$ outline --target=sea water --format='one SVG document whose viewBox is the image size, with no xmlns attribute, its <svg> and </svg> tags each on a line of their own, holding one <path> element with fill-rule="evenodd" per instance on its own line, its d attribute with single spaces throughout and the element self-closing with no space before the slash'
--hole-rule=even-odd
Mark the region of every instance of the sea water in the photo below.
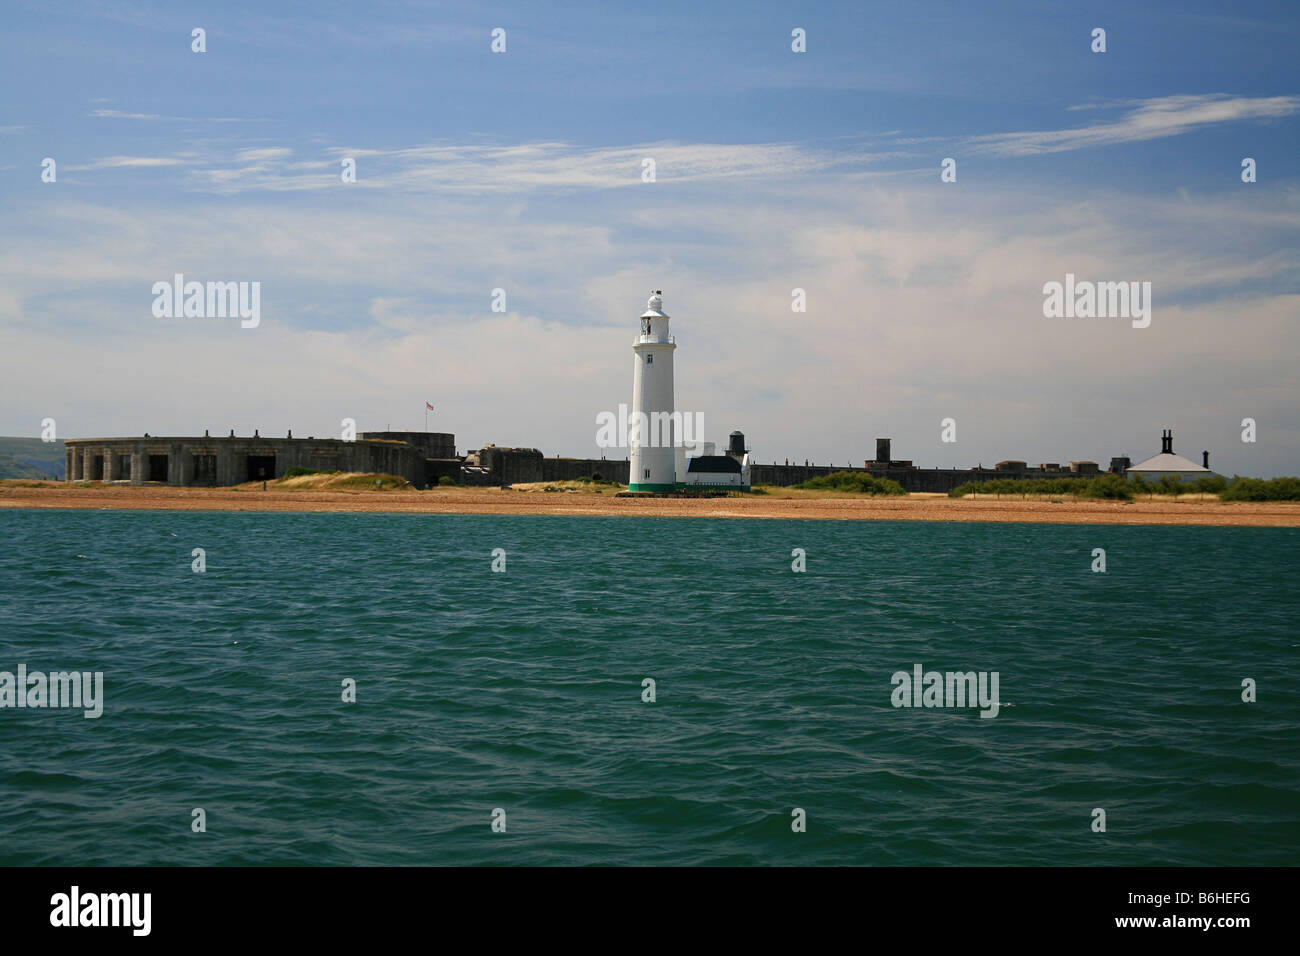
<svg viewBox="0 0 1300 956">
<path fill-rule="evenodd" d="M 0 707 L 0 864 L 850 864 L 1210 865 L 1300 864 L 1299 529 L 595 517 L 12 510 L 0 512 L 0 671 L 102 673 L 101 716 L 57 706 Z M 997 674 L 997 714 L 969 705 L 897 706 L 898 674 Z"/>
</svg>

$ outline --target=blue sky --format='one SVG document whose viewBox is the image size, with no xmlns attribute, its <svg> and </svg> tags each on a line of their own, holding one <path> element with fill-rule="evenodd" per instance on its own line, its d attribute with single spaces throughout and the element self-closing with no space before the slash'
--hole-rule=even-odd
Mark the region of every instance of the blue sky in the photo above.
<svg viewBox="0 0 1300 956">
<path fill-rule="evenodd" d="M 1216 470 L 1264 475 L 1299 472 L 1300 177 L 1295 173 L 1300 122 L 1300 12 L 1293 3 L 561 4 L 90 3 L 69 11 L 18 2 L 7 4 L 0 117 L 0 376 L 0 433 L 35 434 L 48 415 L 67 436 L 252 431 L 333 434 L 345 415 L 366 427 L 421 427 L 425 398 L 439 406 L 430 426 L 455 432 L 461 450 L 487 442 L 535 445 L 550 454 L 594 455 L 595 414 L 631 399 L 630 341 L 648 289 L 662 287 L 678 340 L 678 406 L 704 413 L 710 439 L 742 427 L 759 458 L 859 462 L 889 433 L 897 456 L 932 465 L 1149 456 L 1166 426 L 1185 455 L 1209 447 Z M 261 281 L 263 325 L 153 318 L 151 284 L 179 272 L 193 279 Z M 1153 325 L 1138 331 L 1121 319 L 1044 319 L 1041 286 L 1069 273 L 1099 281 L 1152 281 Z M 939 421 L 957 419 L 958 443 L 941 445 Z M 1240 442 L 1241 418 L 1259 421 L 1259 442 Z M 958 160 L 957 183 L 938 181 L 943 157 Z M 356 158 L 358 182 L 340 182 L 341 158 Z M 507 289 L 508 313 L 489 312 L 495 287 Z M 790 312 L 793 287 L 807 290 L 808 312 Z M 1240 182 L 1244 156 L 1257 160 L 1258 182 Z M 807 30 L 807 53 L 790 51 L 792 28 Z M 207 30 L 207 52 L 190 52 L 192 28 Z M 57 182 L 40 182 L 42 158 L 57 160 Z M 492 28 L 506 29 L 506 53 L 490 52 Z M 657 181 L 641 183 L 642 158 L 656 159 Z M 1096 26 L 1107 30 L 1105 54 L 1089 50 Z"/>
</svg>

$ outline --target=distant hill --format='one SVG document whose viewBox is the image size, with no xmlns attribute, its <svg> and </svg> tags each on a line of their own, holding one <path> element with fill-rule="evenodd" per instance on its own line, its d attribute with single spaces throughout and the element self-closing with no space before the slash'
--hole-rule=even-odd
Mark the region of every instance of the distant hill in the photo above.
<svg viewBox="0 0 1300 956">
<path fill-rule="evenodd" d="M 65 474 L 65 454 L 62 440 L 48 443 L 38 438 L 14 437 L 0 437 L 0 479 L 9 478 L 62 479 Z"/>
</svg>

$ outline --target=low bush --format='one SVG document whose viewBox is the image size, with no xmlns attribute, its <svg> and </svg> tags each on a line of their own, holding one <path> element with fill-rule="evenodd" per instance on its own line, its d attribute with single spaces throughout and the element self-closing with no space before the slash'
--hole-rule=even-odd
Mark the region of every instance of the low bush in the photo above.
<svg viewBox="0 0 1300 956">
<path fill-rule="evenodd" d="M 1082 488 L 1079 492 L 1079 497 L 1088 498 L 1119 500 L 1129 500 L 1133 498 L 1134 491 L 1130 483 L 1120 476 L 1113 474 L 1107 474 L 1086 480 Z"/>
<path fill-rule="evenodd" d="M 890 479 L 878 478 L 865 473 L 841 471 L 824 476 L 816 477 L 793 487 L 808 490 L 826 490 L 873 495 L 906 495 L 905 491 L 900 484 Z"/>
<path fill-rule="evenodd" d="M 1089 478 L 1033 478 L 1021 479 L 1003 478 L 964 483 L 951 490 L 948 496 L 959 498 L 970 494 L 1019 496 L 1072 495 L 1083 498 L 1116 499 L 1129 500 L 1133 495 L 1133 488 L 1123 479 L 1115 475 L 1107 474 Z"/>
<path fill-rule="evenodd" d="M 1300 501 L 1300 477 L 1281 477 L 1273 479 L 1261 479 L 1235 476 L 1220 496 L 1223 501 Z"/>
</svg>

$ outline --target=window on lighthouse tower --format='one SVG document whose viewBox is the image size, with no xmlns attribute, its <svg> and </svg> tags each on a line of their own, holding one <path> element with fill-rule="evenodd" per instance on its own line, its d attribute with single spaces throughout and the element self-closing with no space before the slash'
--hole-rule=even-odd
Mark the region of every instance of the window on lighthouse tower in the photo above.
<svg viewBox="0 0 1300 956">
<path fill-rule="evenodd" d="M 653 354 L 646 354 L 646 364 L 653 364 Z"/>
</svg>

